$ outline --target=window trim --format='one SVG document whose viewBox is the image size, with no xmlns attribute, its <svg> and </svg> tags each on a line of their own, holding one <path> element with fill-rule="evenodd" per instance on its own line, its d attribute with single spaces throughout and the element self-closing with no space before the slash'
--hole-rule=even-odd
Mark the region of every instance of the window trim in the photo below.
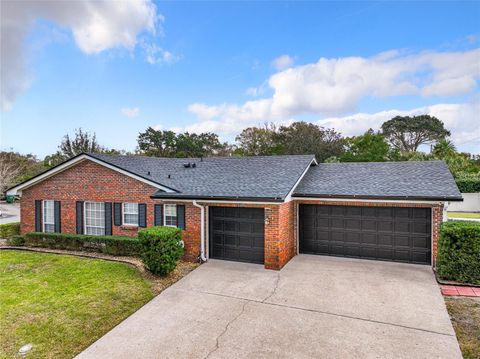
<svg viewBox="0 0 480 359">
<path fill-rule="evenodd" d="M 177 228 L 178 226 L 178 221 L 177 208 L 177 204 L 164 204 L 163 211 L 163 226 Z M 176 224 L 174 225 L 167 225 L 166 216 L 167 218 L 167 212 L 166 208 L 167 206 L 174 207 L 175 209 L 175 220 Z M 168 217 L 172 217 L 174 216 L 169 215 Z"/>
<path fill-rule="evenodd" d="M 55 233 L 55 201 L 53 200 L 42 200 L 42 229 L 43 233 Z M 52 209 L 53 215 L 53 221 L 52 223 L 48 222 L 46 222 L 46 215 L 45 217 L 46 212 L 45 210 L 47 201 L 52 203 L 51 211 Z M 45 225 L 52 225 L 53 227 L 53 231 L 46 232 L 45 227 Z"/>
<path fill-rule="evenodd" d="M 90 226 L 88 227 L 95 228 L 103 228 L 103 234 L 88 234 L 87 231 L 87 227 L 86 212 L 87 204 L 94 204 L 98 203 L 103 204 L 103 211 L 105 216 L 105 202 L 91 201 L 84 201 L 83 204 L 83 231 L 85 235 L 96 236 L 98 236 L 105 235 L 106 231 L 106 224 L 104 219 L 104 226 L 102 227 L 94 226 Z"/>
<path fill-rule="evenodd" d="M 122 221 L 121 220 L 122 226 L 139 227 L 139 203 L 133 202 L 122 202 L 122 209 L 121 213 Z M 136 214 L 137 216 L 137 220 L 135 224 L 131 223 L 125 223 L 125 214 L 129 214 L 131 215 L 136 213 L 130 213 L 126 212 L 125 207 L 126 204 L 132 204 L 136 205 L 137 210 Z"/>
</svg>

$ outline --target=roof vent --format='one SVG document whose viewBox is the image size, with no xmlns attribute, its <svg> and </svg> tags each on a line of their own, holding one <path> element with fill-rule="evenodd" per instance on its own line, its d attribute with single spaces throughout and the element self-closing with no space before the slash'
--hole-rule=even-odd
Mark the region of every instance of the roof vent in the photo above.
<svg viewBox="0 0 480 359">
<path fill-rule="evenodd" d="M 192 163 L 192 168 L 196 168 L 196 163 Z"/>
<path fill-rule="evenodd" d="M 171 177 L 171 175 L 169 173 L 167 177 L 169 180 Z"/>
<path fill-rule="evenodd" d="M 191 163 L 189 162 L 187 163 L 185 163 L 184 166 L 186 168 L 190 168 L 191 167 Z"/>
<path fill-rule="evenodd" d="M 151 173 L 150 170 L 149 172 L 148 170 L 147 175 L 149 175 L 150 177 Z"/>
</svg>

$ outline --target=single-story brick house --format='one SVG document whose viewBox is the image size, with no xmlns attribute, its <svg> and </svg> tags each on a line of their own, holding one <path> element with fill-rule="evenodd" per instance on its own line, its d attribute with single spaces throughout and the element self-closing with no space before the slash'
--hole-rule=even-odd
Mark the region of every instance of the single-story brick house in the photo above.
<svg viewBox="0 0 480 359">
<path fill-rule="evenodd" d="M 264 264 L 266 268 L 280 269 L 297 253 L 320 254 L 434 265 L 445 202 L 463 200 L 446 163 L 439 161 L 417 162 L 349 163 L 317 164 L 313 155 L 304 155 L 183 159 L 93 154 L 81 154 L 7 191 L 21 196 L 21 233 L 40 231 L 100 235 L 136 235 L 138 228 L 156 225 L 177 226 L 183 230 L 186 258 L 192 260 L 213 258 Z"/>
</svg>

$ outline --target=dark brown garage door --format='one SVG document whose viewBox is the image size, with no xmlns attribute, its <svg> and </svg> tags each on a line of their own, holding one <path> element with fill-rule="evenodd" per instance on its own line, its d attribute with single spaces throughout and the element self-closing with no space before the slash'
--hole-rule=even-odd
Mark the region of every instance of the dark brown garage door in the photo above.
<svg viewBox="0 0 480 359">
<path fill-rule="evenodd" d="M 210 258 L 256 263 L 264 264 L 264 209 L 260 208 L 211 207 L 210 208 L 210 239 L 209 254 Z"/>
<path fill-rule="evenodd" d="M 414 263 L 425 264 L 431 264 L 431 208 L 370 207 L 349 206 L 300 205 L 299 230 L 300 235 L 299 244 L 301 253 L 319 254 Z"/>
</svg>

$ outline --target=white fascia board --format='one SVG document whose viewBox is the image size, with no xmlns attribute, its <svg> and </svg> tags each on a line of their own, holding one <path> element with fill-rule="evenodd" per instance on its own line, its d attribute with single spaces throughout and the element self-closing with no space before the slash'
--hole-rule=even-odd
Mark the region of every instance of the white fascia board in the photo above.
<svg viewBox="0 0 480 359">
<path fill-rule="evenodd" d="M 375 199 L 365 199 L 357 198 L 359 199 L 341 198 L 326 198 L 304 197 L 294 197 L 293 200 L 300 201 L 312 201 L 335 202 L 356 202 L 379 203 L 404 203 L 427 204 L 436 205 L 441 204 L 446 202 L 443 201 L 436 201 L 414 200 L 410 200 L 406 199 L 402 200 Z"/>
<path fill-rule="evenodd" d="M 288 202 L 292 200 L 292 195 L 295 190 L 312 165 L 313 164 L 318 165 L 318 164 L 315 158 L 313 158 L 300 177 L 296 182 L 285 198 L 284 202 Z"/>
<path fill-rule="evenodd" d="M 53 169 L 33 178 L 30 180 L 8 190 L 6 195 L 14 195 L 21 194 L 21 191 L 46 179 L 53 176 L 86 160 L 89 160 L 103 166 L 137 180 L 162 190 L 166 192 L 174 193 L 175 191 L 169 188 L 129 172 L 90 156 L 86 154 L 83 154 L 54 168 Z"/>
</svg>

